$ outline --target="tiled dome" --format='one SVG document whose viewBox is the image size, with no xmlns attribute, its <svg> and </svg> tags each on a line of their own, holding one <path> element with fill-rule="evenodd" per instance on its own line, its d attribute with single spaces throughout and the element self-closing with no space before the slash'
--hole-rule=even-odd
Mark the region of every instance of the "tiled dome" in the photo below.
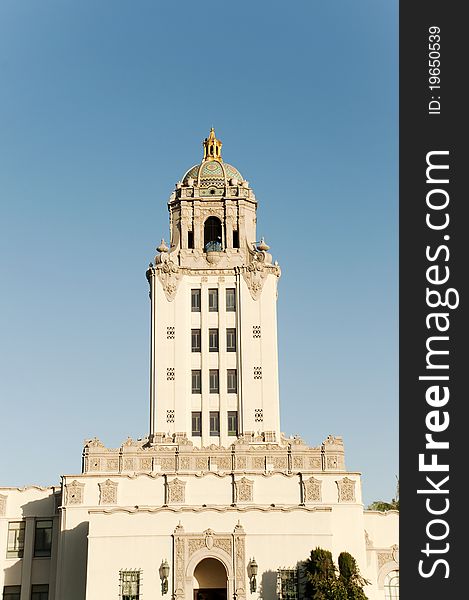
<svg viewBox="0 0 469 600">
<path fill-rule="evenodd" d="M 187 185 L 189 178 L 194 179 L 195 184 L 201 187 L 224 187 L 226 183 L 229 183 L 232 178 L 237 179 L 239 183 L 244 179 L 237 169 L 230 164 L 217 160 L 204 160 L 199 164 L 195 165 L 186 172 L 183 178 L 183 184 Z"/>
</svg>

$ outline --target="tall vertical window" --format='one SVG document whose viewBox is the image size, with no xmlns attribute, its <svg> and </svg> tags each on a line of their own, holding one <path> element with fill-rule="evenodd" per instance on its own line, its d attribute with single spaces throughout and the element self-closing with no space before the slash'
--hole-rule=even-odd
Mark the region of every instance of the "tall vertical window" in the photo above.
<svg viewBox="0 0 469 600">
<path fill-rule="evenodd" d="M 238 432 L 238 412 L 236 411 L 228 411 L 228 435 L 231 436 L 237 436 Z"/>
<path fill-rule="evenodd" d="M 226 311 L 229 312 L 234 312 L 236 309 L 236 302 L 235 289 L 233 288 L 227 288 L 226 291 Z"/>
<path fill-rule="evenodd" d="M 201 392 L 201 370 L 192 370 L 192 393 L 200 394 Z"/>
<path fill-rule="evenodd" d="M 227 372 L 227 392 L 230 393 L 237 393 L 237 373 L 236 369 L 228 369 Z"/>
<path fill-rule="evenodd" d="M 279 569 L 277 573 L 277 596 L 279 600 L 298 600 L 298 573 L 296 569 Z"/>
<path fill-rule="evenodd" d="M 210 289 L 208 290 L 209 312 L 217 312 L 218 310 L 218 290 L 219 289 L 215 288 L 214 289 Z"/>
<path fill-rule="evenodd" d="M 201 352 L 201 330 L 199 329 L 192 329 L 191 332 L 191 348 L 192 352 Z"/>
<path fill-rule="evenodd" d="M 25 521 L 19 521 L 17 522 L 10 522 L 8 525 L 7 554 L 7 558 L 23 558 L 24 547 Z"/>
<path fill-rule="evenodd" d="M 227 352 L 235 352 L 236 350 L 236 329 L 234 328 L 228 328 L 226 331 L 226 348 Z"/>
<path fill-rule="evenodd" d="M 194 312 L 200 312 L 201 308 L 201 290 L 199 289 L 192 289 L 191 292 L 191 311 Z"/>
<path fill-rule="evenodd" d="M 233 230 L 233 248 L 239 248 L 239 234 L 238 230 Z"/>
<path fill-rule="evenodd" d="M 200 437 L 202 434 L 202 413 L 199 411 L 193 411 L 192 414 L 191 418 L 192 424 L 191 423 L 192 431 L 192 436 L 195 436 Z"/>
<path fill-rule="evenodd" d="M 218 329 L 214 328 L 215 329 L 209 329 L 209 351 L 212 352 L 218 352 L 219 348 Z"/>
<path fill-rule="evenodd" d="M 141 586 L 141 574 L 140 570 L 133 570 L 129 571 L 120 571 L 120 600 L 140 600 L 141 596 L 140 588 Z"/>
<path fill-rule="evenodd" d="M 220 434 L 220 423 L 219 412 L 217 411 L 210 411 L 209 419 L 210 421 L 210 435 L 213 436 L 219 436 Z"/>
<path fill-rule="evenodd" d="M 217 369 L 210 369 L 209 374 L 209 386 L 210 393 L 219 393 L 219 370 Z"/>
<path fill-rule="evenodd" d="M 194 238 L 193 231 L 188 231 L 187 233 L 188 245 L 188 249 L 193 249 L 194 247 Z"/>
<path fill-rule="evenodd" d="M 4 586 L 3 591 L 3 600 L 20 600 L 21 592 L 21 587 L 20 585 L 18 585 L 13 586 Z"/>
<path fill-rule="evenodd" d="M 34 557 L 51 557 L 52 535 L 52 519 L 37 519 L 35 525 L 34 552 Z"/>
<path fill-rule="evenodd" d="M 38 585 L 32 585 L 31 592 L 31 600 L 48 600 L 49 596 L 49 585 L 47 584 L 42 584 Z"/>
</svg>

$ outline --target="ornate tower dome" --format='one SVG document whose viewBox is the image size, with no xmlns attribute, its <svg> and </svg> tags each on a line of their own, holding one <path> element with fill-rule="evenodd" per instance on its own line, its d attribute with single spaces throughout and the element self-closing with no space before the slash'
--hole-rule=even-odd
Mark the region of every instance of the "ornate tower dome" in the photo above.
<svg viewBox="0 0 469 600">
<path fill-rule="evenodd" d="M 222 142 L 216 138 L 214 129 L 212 126 L 209 136 L 203 141 L 204 151 L 204 156 L 202 162 L 191 167 L 185 174 L 182 179 L 183 185 L 195 185 L 202 188 L 207 188 L 212 186 L 218 188 L 223 188 L 229 184 L 234 185 L 241 183 L 244 179 L 237 169 L 231 165 L 224 162 L 221 156 L 221 152 Z"/>
</svg>

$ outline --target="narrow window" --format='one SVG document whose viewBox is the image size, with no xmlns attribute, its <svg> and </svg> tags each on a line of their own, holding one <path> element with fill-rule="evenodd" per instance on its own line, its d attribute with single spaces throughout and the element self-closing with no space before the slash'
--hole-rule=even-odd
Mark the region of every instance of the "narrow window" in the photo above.
<svg viewBox="0 0 469 600">
<path fill-rule="evenodd" d="M 196 394 L 200 394 L 201 392 L 201 370 L 192 370 L 192 393 Z"/>
<path fill-rule="evenodd" d="M 20 600 L 21 592 L 21 586 L 17 585 L 13 586 L 4 586 L 3 591 L 3 600 Z"/>
<path fill-rule="evenodd" d="M 191 348 L 192 352 L 201 352 L 201 330 L 199 329 L 192 329 L 191 334 Z"/>
<path fill-rule="evenodd" d="M 277 580 L 278 600 L 298 600 L 298 573 L 296 569 L 279 569 L 277 573 Z"/>
<path fill-rule="evenodd" d="M 201 290 L 199 289 L 192 289 L 191 292 L 191 311 L 194 312 L 200 312 L 201 308 Z"/>
<path fill-rule="evenodd" d="M 141 596 L 140 589 L 140 570 L 134 570 L 130 571 L 120 571 L 120 600 L 140 600 Z"/>
<path fill-rule="evenodd" d="M 234 312 L 236 309 L 236 302 L 235 289 L 233 288 L 227 288 L 226 291 L 226 311 L 229 312 Z"/>
<path fill-rule="evenodd" d="M 238 434 L 238 412 L 236 411 L 228 411 L 228 435 L 231 436 L 237 436 Z"/>
<path fill-rule="evenodd" d="M 34 550 L 34 557 L 51 557 L 52 535 L 52 519 L 42 520 L 36 520 L 35 527 Z"/>
<path fill-rule="evenodd" d="M 210 435 L 213 436 L 219 436 L 220 434 L 220 427 L 219 412 L 217 411 L 210 411 Z"/>
<path fill-rule="evenodd" d="M 217 369 L 210 369 L 209 373 L 210 387 L 210 393 L 219 393 L 219 370 Z"/>
<path fill-rule="evenodd" d="M 24 545 L 25 523 L 24 521 L 19 521 L 17 522 L 10 522 L 8 525 L 7 554 L 7 558 L 23 558 Z"/>
<path fill-rule="evenodd" d="M 188 249 L 193 249 L 194 247 L 194 240 L 193 231 L 189 231 L 187 232 L 188 236 Z"/>
<path fill-rule="evenodd" d="M 237 393 L 237 374 L 236 369 L 228 369 L 227 372 L 227 392 L 230 393 Z"/>
<path fill-rule="evenodd" d="M 226 348 L 227 352 L 235 352 L 236 350 L 236 329 L 234 328 L 228 328 L 226 331 Z"/>
<path fill-rule="evenodd" d="M 216 289 L 209 289 L 208 292 L 209 308 L 209 312 L 217 312 L 218 310 L 218 289 L 214 288 Z"/>
<path fill-rule="evenodd" d="M 200 437 L 202 434 L 202 413 L 199 411 L 194 411 L 196 412 L 192 412 L 192 436 L 196 437 Z"/>
<path fill-rule="evenodd" d="M 32 585 L 31 592 L 31 600 L 48 600 L 49 594 L 49 588 L 48 584 L 42 584 L 38 585 Z"/>
<path fill-rule="evenodd" d="M 212 352 L 218 352 L 219 348 L 218 335 L 218 329 L 214 328 L 216 329 L 209 329 L 209 351 Z"/>
<path fill-rule="evenodd" d="M 233 230 L 233 248 L 239 248 L 239 234 L 238 230 Z"/>
</svg>

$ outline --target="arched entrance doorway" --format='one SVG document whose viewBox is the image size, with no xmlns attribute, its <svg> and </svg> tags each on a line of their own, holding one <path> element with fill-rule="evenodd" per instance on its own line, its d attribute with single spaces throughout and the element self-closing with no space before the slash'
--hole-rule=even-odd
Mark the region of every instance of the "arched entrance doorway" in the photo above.
<svg viewBox="0 0 469 600">
<path fill-rule="evenodd" d="M 198 563 L 194 571 L 193 580 L 193 585 L 194 593 L 193 600 L 227 600 L 227 573 L 225 567 L 222 562 L 214 558 L 205 558 Z"/>
</svg>

